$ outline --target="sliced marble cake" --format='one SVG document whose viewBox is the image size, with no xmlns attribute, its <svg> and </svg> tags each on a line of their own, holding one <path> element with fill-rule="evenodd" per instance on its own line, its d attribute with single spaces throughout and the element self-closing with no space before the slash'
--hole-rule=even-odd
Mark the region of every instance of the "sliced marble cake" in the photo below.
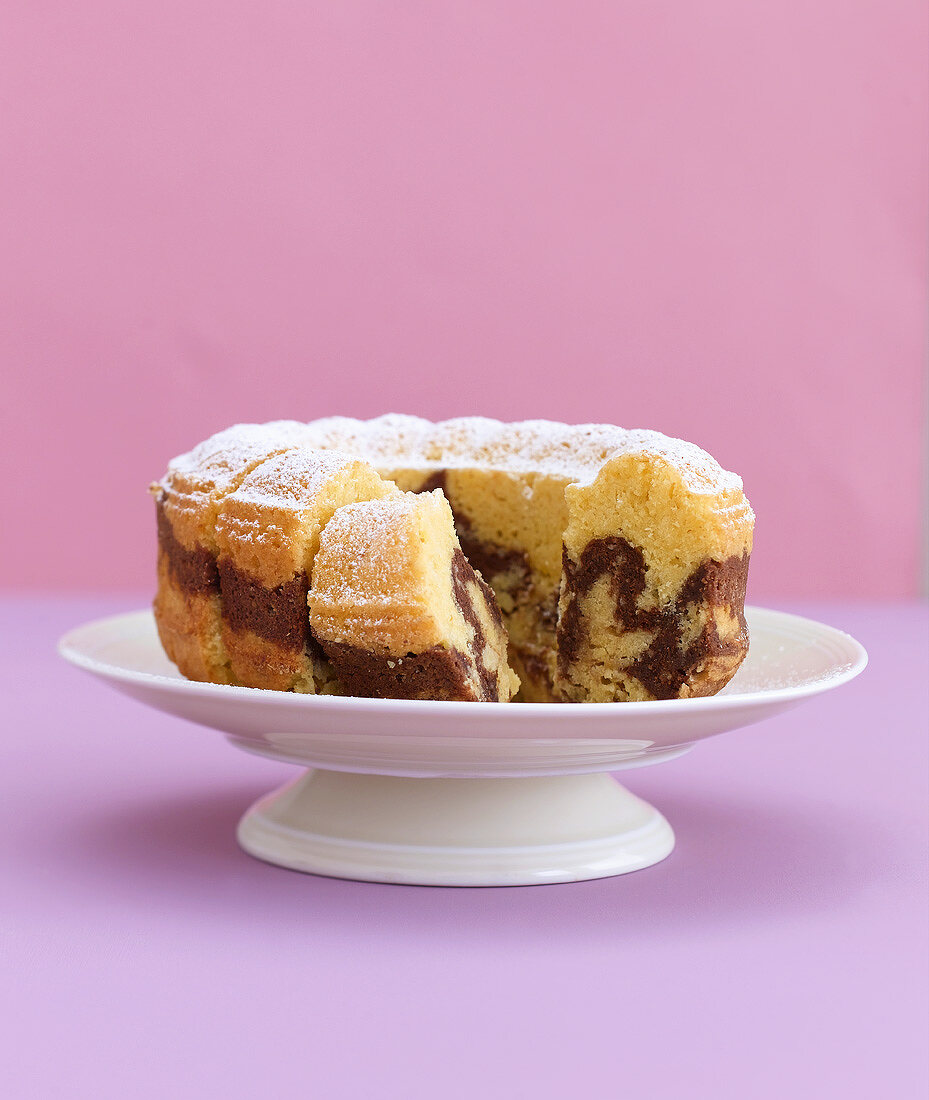
<svg viewBox="0 0 929 1100">
<path fill-rule="evenodd" d="M 434 424 L 415 417 L 388 415 L 368 422 L 336 417 L 302 424 L 291 421 L 239 426 L 220 433 L 171 463 L 165 477 L 152 488 L 158 505 L 159 559 L 155 616 L 165 650 L 190 679 L 319 691 L 334 683 L 300 614 L 300 599 L 312 569 L 314 503 L 301 491 L 279 493 L 271 472 L 298 459 L 280 457 L 329 450 L 363 461 L 402 491 L 429 493 L 441 487 L 453 513 L 461 551 L 495 593 L 509 637 L 509 662 L 522 682 L 518 700 L 588 702 L 681 698 L 715 693 L 732 677 L 749 648 L 744 602 L 755 520 L 739 479 L 695 445 L 650 431 L 532 421 L 512 424 L 467 417 Z M 263 529 L 260 556 L 248 525 Z M 297 622 L 307 642 L 296 646 Z M 285 557 L 292 574 L 276 569 Z"/>
<path fill-rule="evenodd" d="M 321 533 L 337 511 L 347 504 L 400 493 L 393 484 L 380 478 L 368 463 L 338 452 L 299 448 L 273 455 L 247 473 L 223 499 L 216 518 L 215 536 L 221 599 L 221 638 L 235 683 L 246 686 L 317 694 L 342 693 L 329 664 L 310 632 L 307 595 Z"/>
<path fill-rule="evenodd" d="M 456 536 L 452 512 L 441 490 L 422 494 L 403 493 L 340 508 L 322 532 L 313 570 L 309 599 L 311 629 L 347 694 L 363 697 L 508 702 L 518 689 L 518 679 L 507 664 L 507 637 L 494 593 L 467 562 Z"/>
</svg>

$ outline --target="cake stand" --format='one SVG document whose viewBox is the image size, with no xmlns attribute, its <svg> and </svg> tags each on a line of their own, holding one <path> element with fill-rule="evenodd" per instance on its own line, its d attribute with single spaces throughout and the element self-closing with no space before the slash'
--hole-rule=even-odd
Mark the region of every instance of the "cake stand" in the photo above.
<svg viewBox="0 0 929 1100">
<path fill-rule="evenodd" d="M 515 885 L 573 881 L 618 875 L 652 865 L 670 854 L 675 840 L 670 826 L 657 810 L 625 789 L 609 773 L 675 758 L 704 738 L 766 719 L 855 677 L 868 663 L 864 648 L 847 634 L 810 620 L 765 609 L 748 608 L 751 651 L 733 681 L 717 697 L 617 704 L 516 704 L 383 700 L 306 695 L 185 681 L 165 657 L 149 610 L 106 618 L 70 631 L 58 645 L 63 657 L 147 705 L 222 732 L 239 749 L 308 768 L 297 779 L 253 804 L 238 825 L 239 844 L 255 857 L 296 870 L 349 879 L 425 885 Z"/>
</svg>

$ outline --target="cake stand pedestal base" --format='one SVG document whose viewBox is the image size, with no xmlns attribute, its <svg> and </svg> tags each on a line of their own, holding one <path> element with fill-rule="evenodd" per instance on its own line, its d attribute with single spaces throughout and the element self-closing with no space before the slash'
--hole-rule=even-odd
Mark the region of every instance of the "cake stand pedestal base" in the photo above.
<svg viewBox="0 0 929 1100">
<path fill-rule="evenodd" d="M 506 886 L 566 882 L 613 876 L 647 867 L 665 858 L 675 845 L 672 830 L 662 815 L 606 774 L 513 778 L 403 778 L 312 769 L 293 782 L 257 802 L 240 821 L 237 839 L 246 852 L 260 859 L 299 871 L 355 880 L 418 885 L 465 886 Z"/>
</svg>

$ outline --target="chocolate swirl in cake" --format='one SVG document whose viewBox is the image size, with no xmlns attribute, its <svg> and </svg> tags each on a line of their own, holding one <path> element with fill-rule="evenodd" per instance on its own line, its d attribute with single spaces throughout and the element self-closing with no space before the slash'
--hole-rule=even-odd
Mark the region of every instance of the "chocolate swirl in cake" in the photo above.
<svg viewBox="0 0 929 1100">
<path fill-rule="evenodd" d="M 298 573 L 290 581 L 272 588 L 267 586 L 226 559 L 220 559 L 218 564 L 222 593 L 222 618 L 232 631 L 249 631 L 281 648 L 300 652 L 311 643 L 307 605 L 308 579 L 305 572 Z"/>
<path fill-rule="evenodd" d="M 590 541 L 577 562 L 564 553 L 564 582 L 561 616 L 557 632 L 559 674 L 566 679 L 588 640 L 589 628 L 581 604 L 600 577 L 608 576 L 615 623 L 624 631 L 645 631 L 655 635 L 647 648 L 624 669 L 637 679 L 656 699 L 675 698 L 710 656 L 735 655 L 747 644 L 747 627 L 743 611 L 749 555 L 732 556 L 723 561 L 704 561 L 686 579 L 672 603 L 664 608 L 638 606 L 647 585 L 647 566 L 641 550 L 622 538 L 610 537 Z M 695 603 L 702 603 L 706 619 L 702 630 L 690 646 L 684 647 L 683 615 Z M 720 608 L 739 622 L 738 635 L 721 639 L 714 612 Z"/>
<path fill-rule="evenodd" d="M 198 546 L 190 551 L 179 542 L 165 513 L 163 492 L 156 500 L 157 535 L 159 548 L 166 561 L 170 575 L 183 592 L 199 595 L 214 595 L 219 593 L 219 576 L 215 555 L 204 547 Z"/>
</svg>

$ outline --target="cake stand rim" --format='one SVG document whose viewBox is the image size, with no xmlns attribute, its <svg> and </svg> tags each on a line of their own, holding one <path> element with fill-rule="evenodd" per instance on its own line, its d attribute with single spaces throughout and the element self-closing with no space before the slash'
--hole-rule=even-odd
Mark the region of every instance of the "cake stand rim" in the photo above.
<svg viewBox="0 0 929 1100">
<path fill-rule="evenodd" d="M 691 712 L 768 707 L 799 702 L 848 683 L 863 672 L 869 660 L 865 647 L 848 632 L 801 615 L 747 604 L 745 610 L 751 630 L 770 623 L 811 629 L 823 639 L 845 647 L 847 660 L 828 674 L 796 684 L 694 698 L 580 704 L 521 702 L 514 709 L 511 703 L 481 702 L 480 709 L 494 711 L 498 717 L 515 709 L 522 716 L 531 714 L 542 720 L 564 718 L 568 707 L 573 719 L 624 715 L 634 716 L 680 713 L 684 707 Z M 108 662 L 87 652 L 79 643 L 88 635 L 121 625 L 153 621 L 153 611 L 149 608 L 100 617 L 68 630 L 57 642 L 57 653 L 71 664 L 102 679 L 209 698 L 262 698 L 282 707 L 310 708 L 314 710 L 387 712 L 444 715 L 473 714 L 475 703 L 458 701 L 375 699 L 329 695 L 315 695 L 195 681 L 129 668 Z"/>
</svg>

